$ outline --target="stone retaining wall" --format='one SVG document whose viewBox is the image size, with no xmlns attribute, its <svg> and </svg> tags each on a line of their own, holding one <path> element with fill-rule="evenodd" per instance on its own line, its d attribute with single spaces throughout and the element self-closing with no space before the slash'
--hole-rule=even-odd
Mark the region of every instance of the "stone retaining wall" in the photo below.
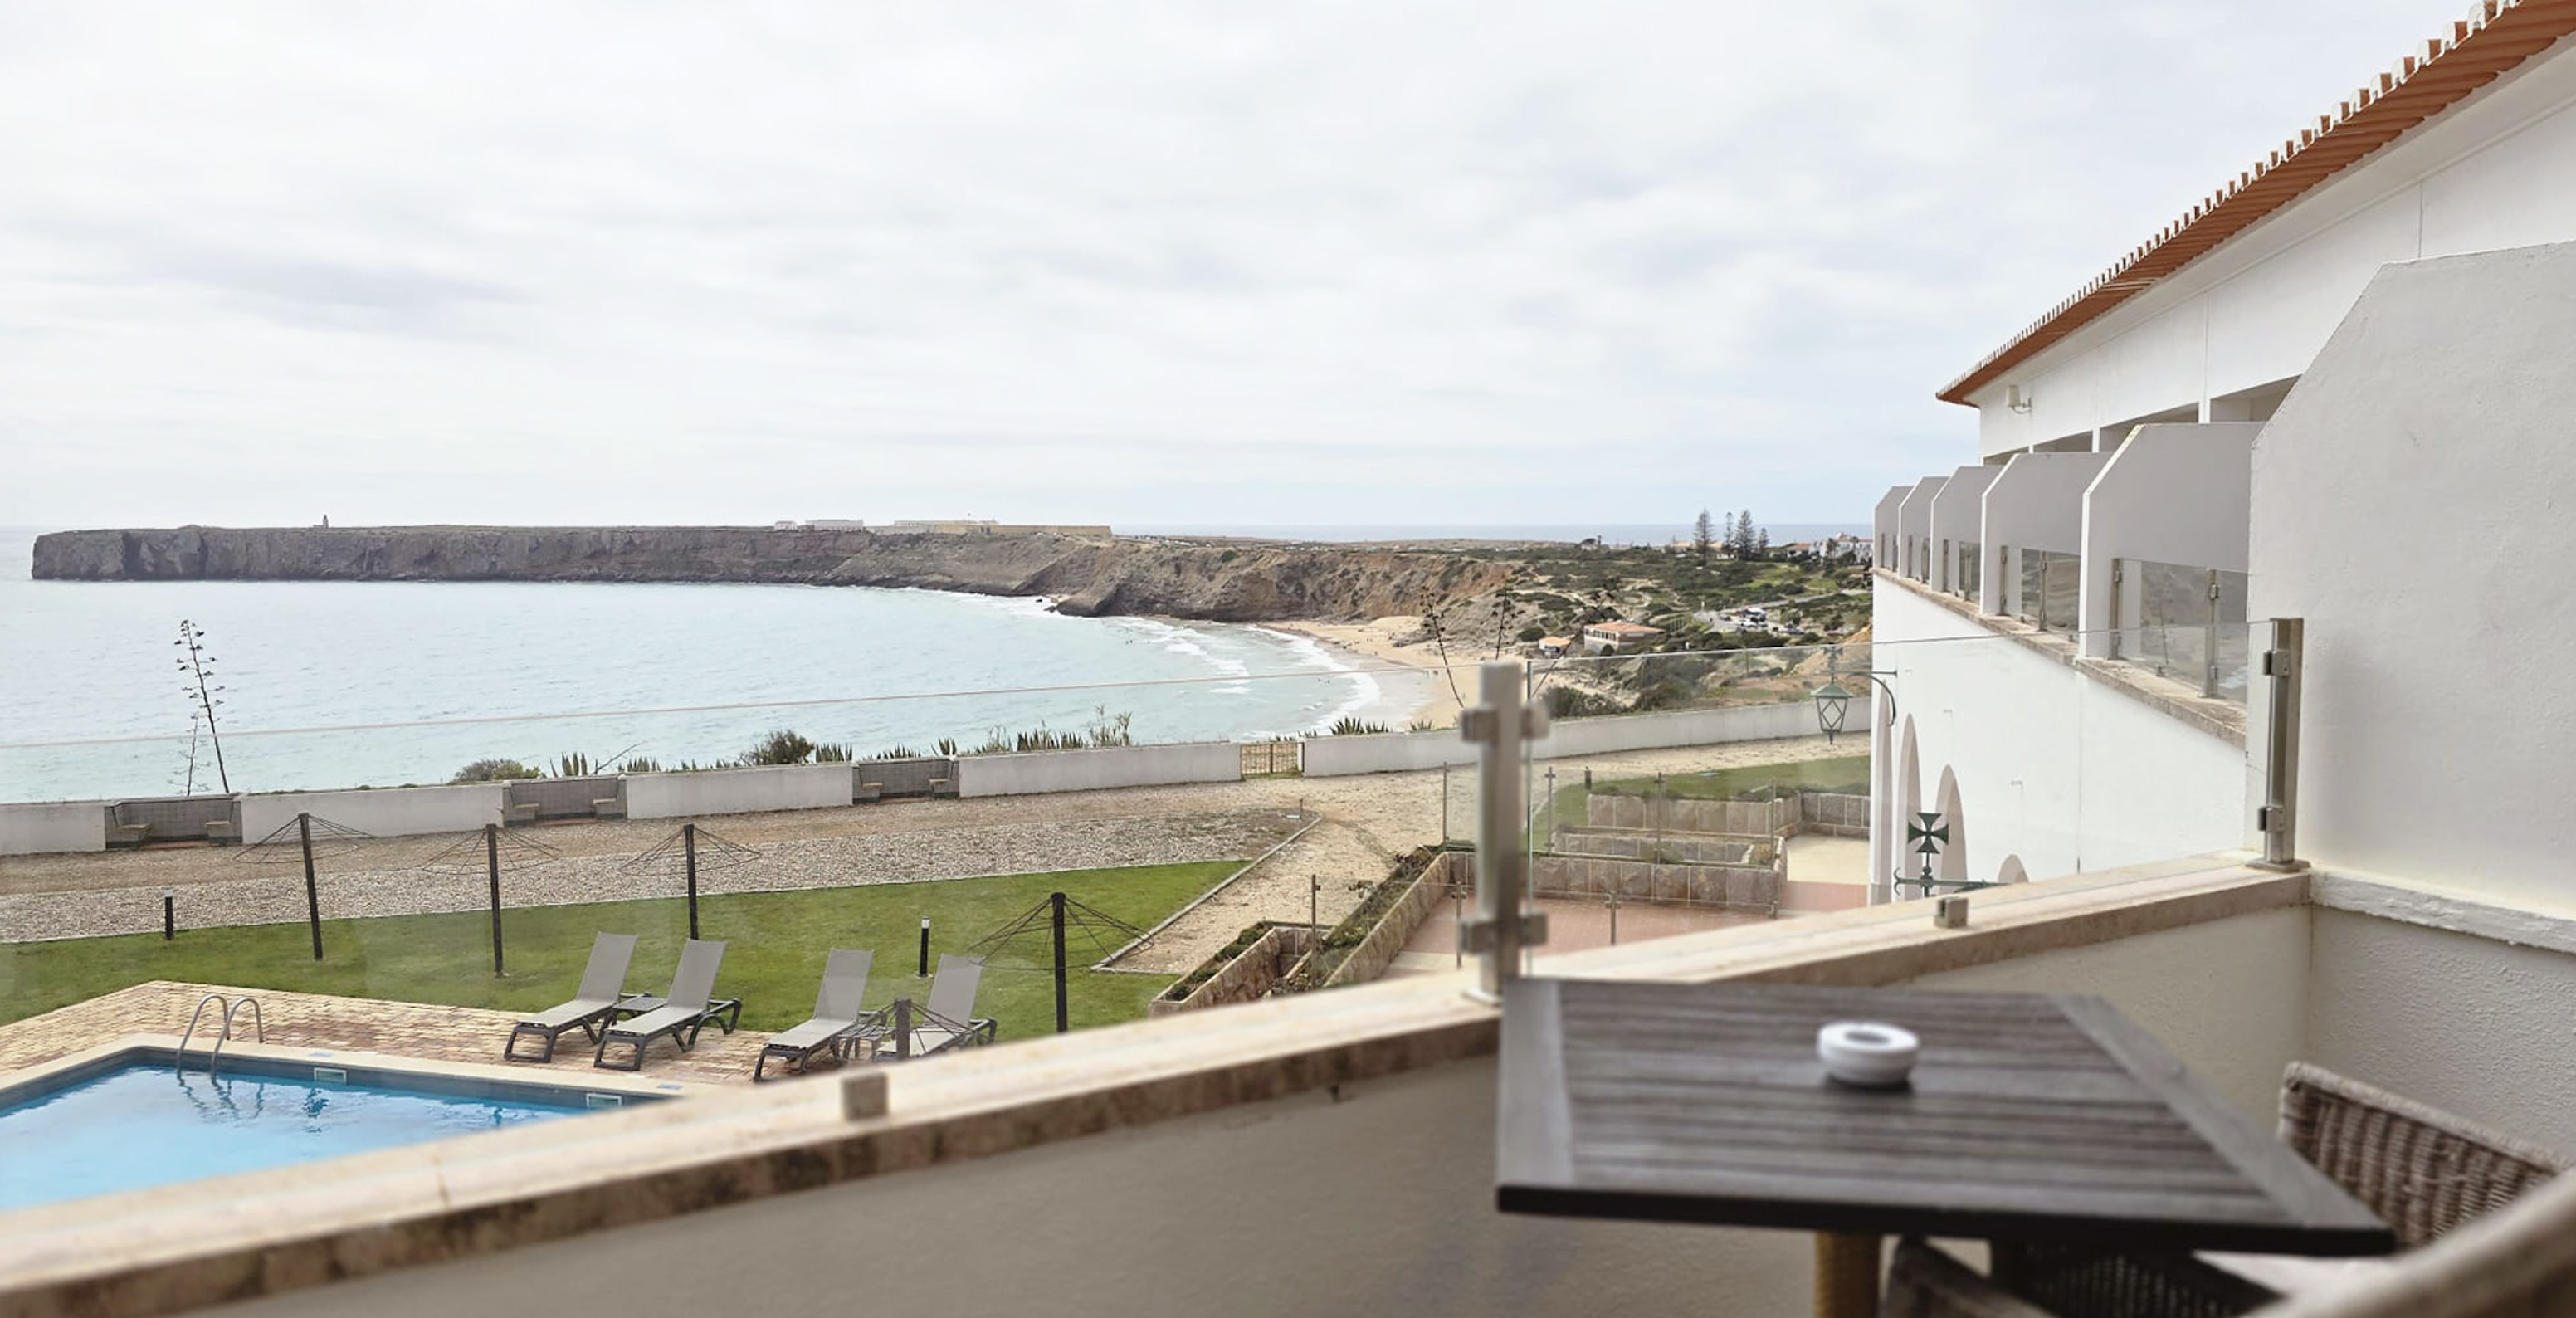
<svg viewBox="0 0 2576 1318">
<path fill-rule="evenodd" d="M 1303 925 L 1273 924 L 1258 940 L 1227 958 L 1222 967 L 1179 1001 L 1157 998 L 1147 1005 L 1148 1018 L 1263 998 L 1321 941 L 1315 930 Z"/>
<path fill-rule="evenodd" d="M 1434 858 L 1390 907 L 1364 940 L 1327 977 L 1324 987 L 1371 982 L 1381 977 L 1447 893 L 1454 873 L 1451 866 L 1462 857 L 1460 853 L 1445 852 Z"/>
</svg>

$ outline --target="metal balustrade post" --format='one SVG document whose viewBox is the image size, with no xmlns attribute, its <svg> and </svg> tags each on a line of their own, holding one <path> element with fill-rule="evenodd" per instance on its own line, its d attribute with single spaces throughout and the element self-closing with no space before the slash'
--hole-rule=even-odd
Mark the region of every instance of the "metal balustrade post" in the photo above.
<svg viewBox="0 0 2576 1318">
<path fill-rule="evenodd" d="M 2295 854 L 2301 719 L 2304 684 L 2304 619 L 2273 619 L 2270 645 L 2252 655 L 2248 686 L 2248 767 L 2260 770 L 2260 778 L 2250 782 L 2251 830 L 2261 853 L 2257 866 L 2289 872 L 2308 868 Z"/>
<path fill-rule="evenodd" d="M 1523 778 L 1517 772 L 1525 743 L 1547 734 L 1545 709 L 1523 702 L 1524 680 L 1519 663 L 1495 660 L 1479 665 L 1479 704 L 1463 712 L 1458 722 L 1463 740 L 1479 746 L 1478 802 L 1476 835 L 1477 915 L 1460 929 L 1463 950 L 1480 955 L 1480 975 L 1469 996 L 1499 1004 L 1504 984 L 1523 973 L 1525 951 L 1546 941 L 1545 914 L 1527 908 L 1529 856 L 1525 844 L 1526 818 L 1522 808 Z"/>
</svg>

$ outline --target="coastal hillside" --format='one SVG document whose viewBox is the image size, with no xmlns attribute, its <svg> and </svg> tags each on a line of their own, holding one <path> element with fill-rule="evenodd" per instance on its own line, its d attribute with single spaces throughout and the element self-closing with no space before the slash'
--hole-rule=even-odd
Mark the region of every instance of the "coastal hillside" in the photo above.
<svg viewBox="0 0 2576 1318">
<path fill-rule="evenodd" d="M 1223 621 L 1368 618 L 1426 612 L 1494 590 L 1511 574 L 1509 563 L 1450 554 L 1369 548 L 1255 544 L 1203 545 L 1145 539 L 1075 537 L 1050 534 L 981 535 L 900 534 L 854 529 L 715 527 L 528 528 L 433 526 L 382 528 L 174 528 L 59 532 L 37 539 L 32 574 L 40 580 L 164 580 L 740 582 L 913 587 L 995 595 L 1052 597 L 1063 612 L 1086 615 L 1143 614 Z"/>
</svg>

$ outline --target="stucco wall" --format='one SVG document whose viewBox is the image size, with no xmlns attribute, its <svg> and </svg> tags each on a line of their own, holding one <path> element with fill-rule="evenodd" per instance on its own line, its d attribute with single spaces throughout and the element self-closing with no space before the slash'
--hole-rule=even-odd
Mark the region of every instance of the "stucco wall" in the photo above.
<svg viewBox="0 0 2576 1318">
<path fill-rule="evenodd" d="M 1894 486 L 1880 498 L 1873 511 L 1873 560 L 1876 564 L 1894 569 L 1898 562 L 1896 542 L 1900 509 L 1912 486 Z"/>
<path fill-rule="evenodd" d="M 1482 1060 L 919 1172 L 894 1175 L 237 1305 L 242 1318 L 368 1314 L 373 1318 L 533 1315 L 848 1311 L 857 1287 L 869 1312 L 940 1314 L 1052 1313 L 1187 1318 L 1219 1313 L 1399 1314 L 1414 1318 L 1703 1312 L 1717 1296 L 1729 1315 L 1788 1318 L 1809 1313 L 1812 1247 L 1806 1234 L 1501 1215 L 1493 1206 L 1496 1067 Z"/>
<path fill-rule="evenodd" d="M 1873 667 L 1892 672 L 1900 716 L 1916 730 L 1919 800 L 1930 802 L 1944 767 L 1954 770 L 1960 795 L 1966 874 L 1991 880 L 2006 855 L 2017 855 L 2035 879 L 2235 848 L 2244 842 L 2244 761 L 2241 749 L 2061 662 L 1894 584 L 1880 584 L 1874 592 Z M 1890 780 L 1883 801 L 1903 798 L 1903 783 Z M 1882 815 L 1881 830 L 1897 827 Z"/>
<path fill-rule="evenodd" d="M 2563 52 L 2536 58 L 2101 318 L 1978 393 L 1981 454 L 1988 455 L 2300 375 L 2381 264 L 2576 238 L 2576 117 L 2576 59 Z M 2032 409 L 2020 414 L 2002 405 L 2008 385 L 2020 385 Z M 1964 367 L 1990 345 L 1968 345 L 1957 365 Z"/>
<path fill-rule="evenodd" d="M 503 820 L 504 784 L 496 783 L 244 796 L 240 800 L 243 842 L 257 842 L 305 813 L 379 837 L 470 831 Z"/>
<path fill-rule="evenodd" d="M 12 855 L 105 850 L 107 805 L 93 801 L 0 805 L 0 855 Z"/>
<path fill-rule="evenodd" d="M 1044 793 L 1178 783 L 1231 782 L 1241 778 L 1241 753 L 1232 741 L 1001 755 L 965 756 L 957 761 L 959 796 L 970 797 Z"/>
<path fill-rule="evenodd" d="M 1957 545 L 1979 543 L 1983 525 L 1983 496 L 2001 471 L 2001 467 L 1967 466 L 1955 470 L 1932 500 L 1928 534 L 1932 542 L 1934 557 L 1930 583 L 1937 589 L 1955 594 L 1960 588 L 1956 563 Z"/>
<path fill-rule="evenodd" d="M 1534 745 L 1534 754 L 1542 760 L 1639 750 L 1821 735 L 1813 702 L 1800 701 L 1716 709 L 1669 711 L 1647 714 L 1552 720 L 1549 734 Z M 1320 777 L 1415 770 L 1476 763 L 1478 747 L 1465 741 L 1454 728 L 1423 732 L 1308 738 L 1303 745 L 1303 776 Z M 1857 730 L 1868 725 L 1868 697 L 1856 694 L 1846 715 L 1846 727 Z"/>
<path fill-rule="evenodd" d="M 2307 984 L 2308 1059 L 2337 1071 L 2576 1156 L 2576 1103 L 2567 1098 L 2576 1030 L 2576 956 L 2344 911 L 2313 909 L 2311 971 Z"/>
<path fill-rule="evenodd" d="M 706 815 L 836 807 L 852 805 L 856 781 L 849 763 L 776 766 L 703 772 L 631 775 L 625 778 L 627 813 L 630 819 L 682 818 Z"/>
<path fill-rule="evenodd" d="M 2251 449 L 2260 424 L 2234 422 L 2196 425 L 2158 424 L 2136 427 L 2092 482 L 2085 495 L 2080 617 L 2086 654 L 2109 655 L 2114 559 L 2125 558 L 2242 572 L 2247 564 Z"/>
<path fill-rule="evenodd" d="M 2309 1047 L 2308 920 L 2306 908 L 2292 908 L 2171 930 L 1930 976 L 1915 982 L 1926 988 L 1970 991 L 2080 992 L 2101 996 L 2148 1032 L 2262 1130 L 2273 1129 L 2282 1069 Z"/>
<path fill-rule="evenodd" d="M 1916 484 L 1901 505 L 1898 514 L 1899 545 L 1897 562 L 1891 566 L 1907 577 L 1920 580 L 1927 578 L 1929 565 L 1927 561 L 1929 550 L 1921 542 L 1929 537 L 1931 504 L 1947 481 L 1946 477 L 1928 477 Z"/>
<path fill-rule="evenodd" d="M 1721 744 L 1741 741 L 1821 736 L 1816 708 L 1810 700 L 1717 709 L 1675 711 L 1651 714 L 1552 721 L 1550 735 L 1535 746 L 1540 758 L 1556 759 L 1642 749 Z M 1857 729 L 1870 717 L 1868 700 L 1856 693 L 1846 714 L 1846 727 Z"/>
<path fill-rule="evenodd" d="M 2016 617 L 2021 611 L 2019 574 L 2007 575 L 2003 559 L 2005 546 L 2074 554 L 2082 551 L 2085 492 L 2111 456 L 2103 453 L 2019 454 L 2009 461 L 1983 495 L 1982 585 L 1981 612 Z"/>
<path fill-rule="evenodd" d="M 2576 449 L 2564 440 L 2576 408 L 2576 373 L 2566 365 L 2576 334 L 2576 243 L 2388 268 L 2373 285 L 2255 445 L 2249 613 L 2307 618 L 2308 647 L 2299 812 L 2299 853 L 2328 864 L 2446 884 L 2525 902 L 2576 903 L 2576 814 L 2564 802 L 2576 703 L 2566 672 L 2576 645 L 2576 523 L 2570 520 Z"/>
<path fill-rule="evenodd" d="M 1464 740 L 1455 728 L 1429 731 L 1348 736 L 1323 736 L 1304 739 L 1301 751 L 1302 773 L 1309 778 L 1426 769 L 1475 763 L 1480 748 Z"/>
</svg>

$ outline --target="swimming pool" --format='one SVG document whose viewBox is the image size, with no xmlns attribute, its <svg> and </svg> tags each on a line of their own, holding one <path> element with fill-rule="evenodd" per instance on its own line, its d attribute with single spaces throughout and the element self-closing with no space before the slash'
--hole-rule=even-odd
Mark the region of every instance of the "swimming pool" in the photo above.
<svg viewBox="0 0 2576 1318">
<path fill-rule="evenodd" d="M 238 1065 L 229 1056 L 219 1076 L 138 1057 L 0 1103 L 0 1211 L 219 1175 L 264 1169 L 571 1116 L 625 1099 L 531 1086 L 500 1086 L 337 1067 Z"/>
</svg>

